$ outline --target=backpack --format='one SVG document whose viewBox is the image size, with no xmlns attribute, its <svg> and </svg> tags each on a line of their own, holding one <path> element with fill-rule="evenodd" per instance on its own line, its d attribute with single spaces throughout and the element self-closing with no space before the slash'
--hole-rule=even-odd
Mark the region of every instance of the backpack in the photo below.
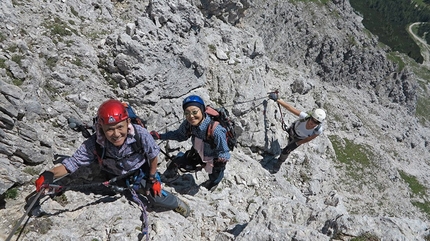
<svg viewBox="0 0 430 241">
<path fill-rule="evenodd" d="M 93 123 L 91 126 L 76 119 L 72 117 L 68 119 L 68 123 L 69 127 L 75 131 L 80 132 L 86 138 L 90 138 L 93 134 L 94 136 L 96 131 L 95 129 L 95 125 L 97 122 L 97 117 L 93 117 Z M 141 118 L 137 116 L 133 108 L 127 103 L 123 102 L 128 114 L 132 124 L 140 125 L 145 129 L 145 122 Z M 143 150 L 140 136 L 135 130 L 135 134 L 134 138 L 137 140 L 132 144 L 132 148 L 134 152 L 141 153 Z M 102 160 L 104 157 L 105 152 L 103 147 L 96 142 L 96 152 L 97 158 L 100 164 L 102 164 Z M 87 130 L 90 129 L 92 133 L 91 133 Z"/>
<path fill-rule="evenodd" d="M 222 107 L 215 109 L 208 105 L 205 110 L 205 113 L 212 119 L 207 129 L 206 138 L 206 142 L 210 143 L 211 147 L 214 148 L 216 147 L 214 140 L 214 131 L 218 124 L 219 124 L 226 129 L 226 138 L 228 146 L 230 151 L 233 151 L 237 144 L 237 139 L 235 129 L 235 122 L 229 118 L 229 111 Z M 188 132 L 191 133 L 191 124 Z"/>
<path fill-rule="evenodd" d="M 136 124 L 141 126 L 145 128 L 145 123 L 141 118 L 137 116 L 134 110 L 128 103 L 124 102 L 123 101 L 123 105 L 124 105 L 126 109 L 132 124 Z"/>
</svg>

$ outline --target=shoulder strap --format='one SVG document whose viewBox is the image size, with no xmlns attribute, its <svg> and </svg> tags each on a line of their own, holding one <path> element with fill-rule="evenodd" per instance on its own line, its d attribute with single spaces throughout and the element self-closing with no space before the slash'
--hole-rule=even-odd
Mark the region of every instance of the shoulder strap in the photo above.
<svg viewBox="0 0 430 241">
<path fill-rule="evenodd" d="M 134 137 L 136 141 L 137 142 L 132 143 L 132 148 L 134 152 L 142 153 L 143 151 L 142 143 L 141 142 L 141 138 L 139 134 L 136 130 L 136 129 L 133 124 L 132 125 L 134 129 L 134 133 L 135 133 Z"/>
<path fill-rule="evenodd" d="M 319 124 L 314 130 L 314 132 L 319 131 L 321 127 L 321 124 Z"/>
<path fill-rule="evenodd" d="M 210 140 L 214 138 L 214 133 L 215 129 L 220 123 L 218 121 L 214 121 L 212 119 L 207 129 L 207 139 Z"/>
<path fill-rule="evenodd" d="M 104 154 L 104 148 L 98 143 L 97 142 L 97 138 L 94 138 L 95 144 L 94 156 L 95 155 L 96 155 L 97 160 L 100 165 L 102 165 L 103 160 L 105 152 Z M 91 135 L 95 136 L 97 134 L 95 133 Z"/>
<path fill-rule="evenodd" d="M 95 145 L 95 149 L 94 153 L 96 156 L 99 164 L 102 165 L 104 156 L 104 149 L 100 144 L 96 142 Z"/>
<path fill-rule="evenodd" d="M 299 118 L 292 122 L 290 127 L 293 132 L 294 135 L 297 136 L 298 136 L 296 132 L 296 128 L 299 123 L 306 122 L 311 116 L 308 114 L 305 118 L 301 119 Z"/>
<path fill-rule="evenodd" d="M 135 135 L 134 137 L 136 141 L 136 142 L 133 143 L 132 146 L 133 151 L 139 153 L 144 153 L 145 156 L 147 161 L 145 162 L 148 168 L 150 164 L 149 161 L 148 153 L 144 152 L 144 150 L 142 144 L 141 137 L 134 126 L 133 124 L 133 126 Z M 142 127 L 144 128 L 143 125 Z"/>
<path fill-rule="evenodd" d="M 217 121 L 211 120 L 210 124 L 208 126 L 206 135 L 206 139 L 210 144 L 212 148 L 215 148 L 214 136 L 214 132 L 216 128 L 220 123 Z"/>
<path fill-rule="evenodd" d="M 192 134 L 191 128 L 192 128 L 191 124 L 187 121 L 185 125 L 186 125 L 186 133 L 187 137 L 190 137 Z"/>
</svg>

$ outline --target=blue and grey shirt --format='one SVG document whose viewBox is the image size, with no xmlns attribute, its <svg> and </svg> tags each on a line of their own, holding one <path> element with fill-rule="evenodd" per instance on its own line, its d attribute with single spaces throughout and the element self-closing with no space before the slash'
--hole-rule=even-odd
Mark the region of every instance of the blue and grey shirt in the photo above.
<svg viewBox="0 0 430 241">
<path fill-rule="evenodd" d="M 124 143 L 121 147 L 117 147 L 105 139 L 104 135 L 94 135 L 84 141 L 72 156 L 63 160 L 62 163 L 69 172 L 72 173 L 76 171 L 80 166 L 87 166 L 97 160 L 96 147 L 96 141 L 101 145 L 105 152 L 101 167 L 103 170 L 116 175 L 121 175 L 140 168 L 144 163 L 158 156 L 160 149 L 152 137 L 147 130 L 141 126 L 130 124 L 128 127 L 128 134 Z M 132 143 L 136 142 L 135 135 L 135 130 L 140 137 L 141 145 L 143 149 L 142 152 L 137 152 L 132 148 Z"/>
</svg>

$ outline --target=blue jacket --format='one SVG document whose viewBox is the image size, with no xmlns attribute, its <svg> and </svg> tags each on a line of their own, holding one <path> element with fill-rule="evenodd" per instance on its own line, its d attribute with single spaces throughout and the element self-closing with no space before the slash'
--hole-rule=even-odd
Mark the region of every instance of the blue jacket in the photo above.
<svg viewBox="0 0 430 241">
<path fill-rule="evenodd" d="M 207 129 L 211 121 L 210 117 L 206 116 L 199 126 L 191 126 L 187 120 L 183 121 L 178 129 L 174 131 L 170 131 L 160 135 L 160 139 L 167 140 L 175 140 L 180 142 L 188 140 L 190 137 L 189 132 L 190 126 L 191 128 L 191 140 L 194 147 L 194 141 L 196 137 L 205 141 L 204 146 L 204 156 L 212 156 L 219 159 L 221 161 L 228 161 L 230 158 L 230 154 L 229 149 L 227 144 L 226 133 L 226 129 L 220 125 L 217 125 L 214 131 L 214 142 L 215 146 L 213 149 L 209 142 L 206 142 L 207 134 Z"/>
</svg>

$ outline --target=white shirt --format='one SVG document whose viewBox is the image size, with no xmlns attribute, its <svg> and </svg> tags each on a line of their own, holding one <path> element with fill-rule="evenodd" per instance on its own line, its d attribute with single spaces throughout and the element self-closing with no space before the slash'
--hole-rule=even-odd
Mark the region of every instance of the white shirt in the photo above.
<svg viewBox="0 0 430 241">
<path fill-rule="evenodd" d="M 299 121 L 296 122 L 294 128 L 295 132 L 301 140 L 302 139 L 303 139 L 313 135 L 318 135 L 322 133 L 323 129 L 323 127 L 322 126 L 318 125 L 311 129 L 307 129 L 306 127 L 306 123 L 310 120 L 304 121 L 309 115 L 309 114 L 305 112 L 301 112 L 299 116 Z M 316 127 L 320 126 L 319 128 Z"/>
</svg>

